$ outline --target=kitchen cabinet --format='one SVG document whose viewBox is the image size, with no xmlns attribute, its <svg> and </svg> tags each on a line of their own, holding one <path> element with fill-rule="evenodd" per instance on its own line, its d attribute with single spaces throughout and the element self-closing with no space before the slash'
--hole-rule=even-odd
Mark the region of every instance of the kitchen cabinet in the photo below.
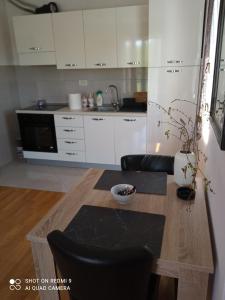
<svg viewBox="0 0 225 300">
<path fill-rule="evenodd" d="M 51 14 L 40 14 L 42 15 L 37 15 L 19 16 L 13 17 L 13 22 L 17 51 L 19 55 L 20 64 L 25 65 L 34 65 L 43 64 L 48 65 L 55 64 L 55 51 L 53 35 L 52 24 L 52 19 Z"/>
<path fill-rule="evenodd" d="M 196 112 L 196 106 L 198 93 L 199 71 L 200 67 L 196 66 L 194 67 L 174 67 L 154 68 L 150 68 L 149 71 L 148 87 L 150 92 L 149 94 L 148 115 L 149 124 L 148 129 L 149 142 L 148 145 L 148 152 L 153 153 L 159 152 L 161 154 L 174 155 L 180 146 L 180 141 L 174 135 L 167 139 L 164 132 L 169 129 L 172 134 L 179 135 L 175 127 L 169 125 L 167 122 L 170 121 L 167 114 L 163 112 L 163 110 L 158 108 L 155 104 L 151 104 L 152 101 L 158 103 L 167 109 L 171 106 L 175 109 L 181 110 L 173 113 L 173 115 L 177 116 L 178 121 L 181 118 L 188 122 L 187 116 L 192 118 L 194 121 Z M 184 101 L 176 101 L 173 103 L 170 102 L 176 99 L 178 99 L 190 101 L 191 103 Z M 161 126 L 158 128 L 158 122 L 161 121 Z"/>
<path fill-rule="evenodd" d="M 115 117 L 115 142 L 116 164 L 120 166 L 120 160 L 122 156 L 130 154 L 146 154 L 146 117 Z"/>
<path fill-rule="evenodd" d="M 58 149 L 58 160 L 76 162 L 85 162 L 85 150 L 84 129 L 84 125 L 83 116 L 79 115 L 70 115 L 72 114 L 59 115 L 55 114 L 54 117 L 56 132 L 57 143 Z"/>
<path fill-rule="evenodd" d="M 83 117 L 80 115 L 66 114 L 64 115 L 56 115 L 54 116 L 55 124 L 56 126 L 63 127 L 83 127 Z"/>
<path fill-rule="evenodd" d="M 83 15 L 82 11 L 73 11 L 69 12 L 53 14 L 53 25 L 56 53 L 57 69 L 74 69 L 85 68 L 85 57 L 84 42 L 83 19 Z"/>
<path fill-rule="evenodd" d="M 122 7 L 116 8 L 117 39 L 118 66 L 119 67 L 127 68 L 128 67 L 148 67 L 148 5 L 140 5 L 138 6 Z"/>
<path fill-rule="evenodd" d="M 115 159 L 114 136 L 114 117 L 97 115 L 95 116 L 85 116 L 84 119 L 85 142 L 86 150 L 86 162 L 91 163 L 115 164 Z"/>
<path fill-rule="evenodd" d="M 185 66 L 200 65 L 202 41 L 202 37 L 205 0 L 173 0 L 169 1 L 159 0 L 151 0 L 149 6 L 149 67 L 174 66 Z"/>
<path fill-rule="evenodd" d="M 86 10 L 83 12 L 84 22 L 85 45 L 86 61 L 86 68 L 113 68 L 117 67 L 117 60 L 116 37 L 116 8 L 110 8 L 108 9 L 102 9 Z"/>
<path fill-rule="evenodd" d="M 84 130 L 83 128 L 69 127 L 58 127 L 57 125 L 56 130 L 56 135 L 59 140 L 59 138 L 68 139 L 84 139 Z"/>
<path fill-rule="evenodd" d="M 83 140 L 69 139 L 57 139 L 58 150 L 66 150 L 85 151 L 85 147 L 84 142 Z"/>
</svg>

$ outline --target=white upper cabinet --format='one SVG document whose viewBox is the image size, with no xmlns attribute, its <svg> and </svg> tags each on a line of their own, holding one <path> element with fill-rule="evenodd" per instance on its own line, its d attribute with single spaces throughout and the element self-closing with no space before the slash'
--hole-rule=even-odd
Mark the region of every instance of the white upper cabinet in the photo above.
<svg viewBox="0 0 225 300">
<path fill-rule="evenodd" d="M 86 150 L 86 162 L 91 163 L 115 164 L 114 136 L 114 117 L 95 115 L 97 116 L 85 116 L 84 119 L 85 140 Z"/>
<path fill-rule="evenodd" d="M 115 144 L 116 160 L 116 164 L 119 165 L 121 160 L 121 156 L 132 154 L 146 154 L 146 117 L 116 117 L 115 124 Z"/>
<path fill-rule="evenodd" d="M 117 37 L 118 67 L 148 67 L 148 5 L 142 5 L 140 6 L 136 6 L 124 7 L 116 8 Z"/>
<path fill-rule="evenodd" d="M 204 6 L 205 0 L 172 0 L 168 1 L 162 0 L 151 0 L 149 7 L 149 67 L 174 66 L 200 65 L 202 41 L 203 20 L 204 14 Z"/>
<path fill-rule="evenodd" d="M 39 15 L 18 16 L 14 17 L 13 20 L 15 35 L 17 50 L 20 53 L 24 53 L 31 52 L 29 53 L 38 52 L 51 51 L 55 51 L 53 36 L 52 23 L 51 14 L 43 14 Z"/>
<path fill-rule="evenodd" d="M 117 67 L 117 60 L 116 37 L 116 8 L 109 8 L 111 9 L 106 9 L 86 10 L 83 12 L 84 16 L 84 27 L 85 41 L 86 63 L 86 68 L 112 68 Z"/>
<path fill-rule="evenodd" d="M 55 43 L 56 53 L 57 69 L 68 69 L 85 68 L 85 62 L 84 41 L 83 22 L 83 18 L 82 11 L 72 11 L 74 12 L 69 12 L 53 14 L 53 26 Z"/>
<path fill-rule="evenodd" d="M 20 64 L 26 65 L 51 64 L 55 64 L 55 51 L 53 35 L 52 22 L 51 14 L 42 14 L 40 15 L 17 16 L 13 18 L 13 24 L 14 28 L 16 45 L 19 56 Z"/>
</svg>

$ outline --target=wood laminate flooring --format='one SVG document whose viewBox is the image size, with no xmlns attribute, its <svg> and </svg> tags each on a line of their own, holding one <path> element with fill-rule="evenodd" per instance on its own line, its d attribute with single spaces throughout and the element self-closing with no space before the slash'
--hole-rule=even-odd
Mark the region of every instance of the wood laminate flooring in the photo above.
<svg viewBox="0 0 225 300">
<path fill-rule="evenodd" d="M 10 291 L 9 286 L 9 280 L 18 278 L 22 280 L 26 278 L 36 278 L 32 258 L 32 254 L 30 244 L 26 239 L 26 235 L 43 216 L 48 212 L 50 208 L 56 204 L 59 199 L 63 196 L 63 193 L 37 190 L 4 187 L 0 187 L 0 299 L 9 300 L 34 300 L 39 299 L 37 291 L 26 291 L 22 290 L 18 291 Z"/>
</svg>

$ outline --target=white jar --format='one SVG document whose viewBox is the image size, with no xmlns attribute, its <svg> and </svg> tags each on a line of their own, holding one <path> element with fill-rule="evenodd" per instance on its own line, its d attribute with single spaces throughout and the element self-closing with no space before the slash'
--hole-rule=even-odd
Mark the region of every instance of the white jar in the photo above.
<svg viewBox="0 0 225 300">
<path fill-rule="evenodd" d="M 180 152 L 177 152 L 175 156 L 174 167 L 174 174 L 175 182 L 180 186 L 186 186 L 191 185 L 191 184 L 193 181 L 193 171 L 188 165 L 190 162 L 195 168 L 196 164 L 196 157 L 194 153 L 193 152 L 189 153 L 187 153 L 179 151 Z M 186 169 L 186 172 L 183 171 L 183 169 Z M 187 166 L 187 170 L 186 168 Z"/>
<path fill-rule="evenodd" d="M 92 93 L 90 93 L 88 97 L 88 106 L 91 108 L 95 107 L 94 106 L 94 99 Z"/>
<path fill-rule="evenodd" d="M 82 97 L 82 106 L 83 108 L 87 108 L 88 103 L 88 99 L 87 98 L 84 94 Z"/>
</svg>

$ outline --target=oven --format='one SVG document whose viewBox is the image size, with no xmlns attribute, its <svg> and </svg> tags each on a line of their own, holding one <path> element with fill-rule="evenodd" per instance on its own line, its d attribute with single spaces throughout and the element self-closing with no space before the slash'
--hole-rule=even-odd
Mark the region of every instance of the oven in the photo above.
<svg viewBox="0 0 225 300">
<path fill-rule="evenodd" d="M 18 113 L 18 118 L 20 130 L 23 149 L 25 151 L 47 152 L 54 153 L 58 153 L 57 145 L 55 127 L 54 118 L 54 114 L 40 114 L 22 113 Z"/>
</svg>

